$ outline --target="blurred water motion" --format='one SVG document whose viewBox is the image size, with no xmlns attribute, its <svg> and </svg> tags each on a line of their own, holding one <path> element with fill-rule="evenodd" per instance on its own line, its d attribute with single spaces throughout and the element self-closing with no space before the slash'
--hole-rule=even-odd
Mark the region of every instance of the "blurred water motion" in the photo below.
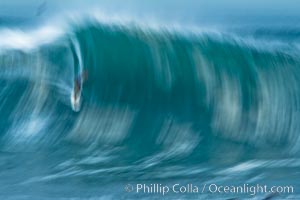
<svg viewBox="0 0 300 200">
<path fill-rule="evenodd" d="M 123 190 L 126 183 L 172 183 L 176 182 L 200 184 L 210 183 L 221 184 L 262 183 L 271 185 L 292 185 L 299 188 L 300 147 L 299 142 L 300 71 L 299 40 L 294 34 L 300 30 L 269 29 L 245 33 L 187 29 L 175 26 L 151 25 L 147 26 L 130 21 L 96 15 L 66 17 L 65 21 L 39 25 L 36 29 L 0 28 L 0 110 L 1 147 L 0 158 L 0 199 L 155 199 L 161 196 L 129 194 Z M 82 87 L 82 104 L 79 112 L 73 112 L 70 98 L 74 85 L 74 80 L 82 68 L 89 74 Z M 164 197 L 168 199 L 182 199 L 253 198 L 246 194 L 174 194 Z M 279 194 L 279 198 L 300 198 L 297 190 L 292 194 Z M 38 16 L 47 8 L 46 4 L 42 4 Z M 254 198 L 261 199 L 268 194 L 257 194 Z"/>
</svg>

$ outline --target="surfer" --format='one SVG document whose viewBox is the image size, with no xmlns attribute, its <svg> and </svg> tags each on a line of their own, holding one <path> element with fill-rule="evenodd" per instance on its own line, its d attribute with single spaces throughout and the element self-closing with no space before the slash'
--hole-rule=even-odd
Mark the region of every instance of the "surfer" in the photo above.
<svg viewBox="0 0 300 200">
<path fill-rule="evenodd" d="M 87 71 L 85 71 L 83 72 L 77 76 L 74 80 L 74 98 L 77 99 L 80 95 L 81 89 L 82 91 L 82 86 L 85 81 L 87 78 Z"/>
</svg>

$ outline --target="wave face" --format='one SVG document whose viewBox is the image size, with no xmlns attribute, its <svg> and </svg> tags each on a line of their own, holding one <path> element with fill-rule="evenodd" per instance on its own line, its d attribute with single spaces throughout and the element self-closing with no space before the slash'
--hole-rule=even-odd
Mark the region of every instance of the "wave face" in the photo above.
<svg viewBox="0 0 300 200">
<path fill-rule="evenodd" d="M 8 172 L 10 180 L 1 179 L 0 184 L 9 185 L 2 194 L 9 196 L 17 188 L 18 192 L 12 194 L 21 199 L 32 198 L 41 199 L 40 191 L 50 192 L 56 191 L 60 198 L 101 196 L 114 199 L 124 195 L 122 189 L 125 182 L 159 180 L 163 181 L 186 180 L 203 183 L 213 181 L 222 183 L 259 181 L 271 183 L 299 185 L 294 177 L 300 177 L 296 169 L 300 167 L 299 152 L 300 67 L 299 48 L 294 29 L 288 38 L 288 32 L 272 31 L 257 31 L 253 34 L 243 37 L 236 33 L 178 31 L 164 28 L 154 29 L 132 25 L 112 25 L 90 21 L 80 25 L 71 25 L 71 29 L 43 43 L 35 35 L 10 31 L 4 33 L 16 41 L 0 40 L 0 82 L 2 86 L 0 96 L 1 152 L 3 163 L 0 167 Z M 75 77 L 81 67 L 88 73 L 88 78 L 83 87 L 82 106 L 80 112 L 73 112 L 70 103 L 70 97 Z M 115 182 L 116 193 L 108 194 L 106 185 L 99 188 L 99 184 Z M 279 178 L 272 175 L 279 171 L 283 175 Z M 27 188 L 41 188 L 42 191 L 31 190 Z M 30 47 L 26 44 L 37 44 Z"/>
</svg>

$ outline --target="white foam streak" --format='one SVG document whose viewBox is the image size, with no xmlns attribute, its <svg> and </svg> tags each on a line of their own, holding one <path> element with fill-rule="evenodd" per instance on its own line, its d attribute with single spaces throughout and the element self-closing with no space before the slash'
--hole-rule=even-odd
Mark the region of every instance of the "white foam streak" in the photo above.
<svg viewBox="0 0 300 200">
<path fill-rule="evenodd" d="M 64 32 L 62 28 L 51 26 L 44 26 L 36 30 L 32 30 L 28 32 L 18 29 L 7 29 L 7 28 L 0 30 L 0 50 L 7 49 L 12 49 L 31 50 L 45 44 L 51 43 L 52 42 L 56 39 L 64 34 Z"/>
</svg>

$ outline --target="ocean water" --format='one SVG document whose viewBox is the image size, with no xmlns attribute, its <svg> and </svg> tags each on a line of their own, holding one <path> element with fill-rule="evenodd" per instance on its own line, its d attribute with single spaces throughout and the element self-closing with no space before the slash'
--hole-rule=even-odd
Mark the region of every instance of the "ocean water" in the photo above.
<svg viewBox="0 0 300 200">
<path fill-rule="evenodd" d="M 0 17 L 0 112 L 0 199 L 16 200 L 81 199 L 263 199 L 299 199 L 300 175 L 300 111 L 300 27 L 286 24 L 277 26 L 236 24 L 230 27 L 205 25 L 201 24 L 185 25 L 178 18 L 178 23 L 166 23 L 155 20 L 147 21 L 123 14 L 117 15 L 96 11 L 83 13 L 75 10 L 63 15 L 62 8 L 44 16 L 43 12 L 52 6 L 42 2 L 33 18 L 27 15 L 27 11 L 16 17 Z M 88 74 L 82 90 L 82 104 L 79 112 L 73 112 L 70 99 L 75 79 L 81 68 Z M 266 186 L 293 187 L 293 192 L 279 191 L 274 194 L 252 191 L 249 186 L 266 185 Z M 214 191 L 214 185 L 249 187 L 248 192 L 234 192 Z M 176 183 L 186 188 L 179 192 L 171 191 Z M 171 189 L 163 195 L 160 189 L 165 186 Z M 138 190 L 139 184 L 148 186 Z"/>
</svg>

